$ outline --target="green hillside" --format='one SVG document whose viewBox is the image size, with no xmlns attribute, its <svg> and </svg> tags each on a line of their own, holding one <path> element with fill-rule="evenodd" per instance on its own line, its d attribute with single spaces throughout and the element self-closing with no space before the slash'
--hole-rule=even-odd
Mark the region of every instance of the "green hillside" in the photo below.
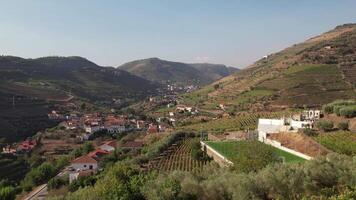
<svg viewBox="0 0 356 200">
<path fill-rule="evenodd" d="M 78 57 L 46 57 L 34 59 L 26 59 L 18 57 L 6 56 L 0 56 L 0 138 L 5 138 L 9 141 L 14 141 L 22 139 L 32 135 L 38 131 L 55 124 L 47 119 L 47 114 L 55 104 L 65 102 L 71 99 L 82 99 L 92 102 L 112 102 L 113 99 L 119 99 L 124 103 L 142 99 L 150 95 L 156 94 L 156 90 L 160 85 L 153 83 L 124 71 L 109 67 L 102 67 L 84 58 Z"/>
<path fill-rule="evenodd" d="M 127 63 L 119 67 L 119 69 L 125 70 L 135 75 L 139 76 L 148 80 L 160 83 L 175 83 L 181 85 L 187 85 L 191 84 L 200 85 L 205 85 L 229 75 L 237 71 L 237 68 L 227 67 L 225 65 L 211 64 L 188 64 L 184 63 L 167 61 L 156 58 L 150 58 L 148 59 L 138 60 Z"/>
<path fill-rule="evenodd" d="M 242 70 L 238 73 L 228 76 L 198 91 L 184 96 L 186 102 L 208 109 L 212 109 L 221 103 L 226 105 L 236 111 L 250 110 L 266 110 L 290 107 L 319 106 L 337 99 L 352 99 L 356 98 L 356 24 L 348 24 L 337 27 L 333 30 L 299 44 L 294 45 L 279 52 L 270 55 L 259 60 L 252 65 Z"/>
</svg>

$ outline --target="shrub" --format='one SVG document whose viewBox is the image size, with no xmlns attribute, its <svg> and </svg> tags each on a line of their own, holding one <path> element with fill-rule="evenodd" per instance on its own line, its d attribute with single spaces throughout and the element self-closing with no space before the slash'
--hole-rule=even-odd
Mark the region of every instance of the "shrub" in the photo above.
<svg viewBox="0 0 356 200">
<path fill-rule="evenodd" d="M 49 180 L 47 185 L 49 190 L 57 189 L 64 185 L 66 185 L 70 182 L 68 181 L 70 180 L 58 177 L 55 177 Z"/>
<path fill-rule="evenodd" d="M 304 130 L 303 128 L 303 133 L 308 136 L 315 136 L 316 135 L 316 131 L 310 128 L 305 128 Z"/>
<path fill-rule="evenodd" d="M 338 128 L 341 130 L 348 130 L 349 126 L 349 123 L 347 122 L 341 122 L 338 124 Z"/>
<path fill-rule="evenodd" d="M 323 130 L 324 131 L 331 131 L 333 128 L 333 122 L 329 121 L 319 121 L 317 124 L 317 126 L 318 128 Z"/>
<path fill-rule="evenodd" d="M 348 118 L 351 118 L 356 117 L 356 106 L 348 106 L 341 108 L 339 111 L 339 115 L 344 116 Z"/>
</svg>

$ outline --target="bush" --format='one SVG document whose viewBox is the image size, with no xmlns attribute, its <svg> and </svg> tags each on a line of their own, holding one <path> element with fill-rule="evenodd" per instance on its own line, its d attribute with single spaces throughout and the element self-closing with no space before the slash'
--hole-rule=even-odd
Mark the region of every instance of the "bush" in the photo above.
<svg viewBox="0 0 356 200">
<path fill-rule="evenodd" d="M 51 179 L 48 182 L 47 186 L 49 190 L 57 189 L 64 185 L 68 184 L 68 180 L 62 179 L 64 178 L 55 177 Z"/>
<path fill-rule="evenodd" d="M 303 128 L 303 133 L 308 136 L 315 136 L 316 135 L 316 131 L 310 128 L 305 128 L 304 130 Z"/>
<path fill-rule="evenodd" d="M 341 130 L 348 130 L 349 126 L 349 123 L 347 122 L 341 122 L 338 124 L 338 128 Z"/>
<path fill-rule="evenodd" d="M 16 189 L 14 187 L 10 186 L 5 186 L 7 187 L 1 187 L 0 190 L 0 199 L 3 200 L 11 200 L 15 199 L 16 193 Z"/>
<path fill-rule="evenodd" d="M 329 121 L 320 121 L 317 123 L 317 127 L 320 129 L 324 131 L 331 131 L 333 128 L 333 122 Z"/>
<path fill-rule="evenodd" d="M 356 117 L 356 106 L 348 106 L 341 108 L 339 111 L 339 115 L 349 118 L 351 118 Z"/>
</svg>

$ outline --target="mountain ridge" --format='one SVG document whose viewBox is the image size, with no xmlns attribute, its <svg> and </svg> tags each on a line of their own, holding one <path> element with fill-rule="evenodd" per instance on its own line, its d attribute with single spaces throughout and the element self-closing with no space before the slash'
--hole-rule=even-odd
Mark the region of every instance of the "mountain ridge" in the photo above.
<svg viewBox="0 0 356 200">
<path fill-rule="evenodd" d="M 171 82 L 184 85 L 190 84 L 203 85 L 208 84 L 239 70 L 221 64 L 199 63 L 188 63 L 178 62 L 163 60 L 154 56 L 153 58 L 142 59 L 129 62 L 119 66 L 118 69 L 126 70 L 131 73 L 151 81 L 162 83 L 167 83 Z"/>
</svg>

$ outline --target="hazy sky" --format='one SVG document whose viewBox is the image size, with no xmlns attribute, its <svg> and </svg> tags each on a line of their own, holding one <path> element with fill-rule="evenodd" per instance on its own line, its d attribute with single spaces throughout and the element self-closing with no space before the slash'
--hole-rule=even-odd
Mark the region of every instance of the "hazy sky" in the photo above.
<svg viewBox="0 0 356 200">
<path fill-rule="evenodd" d="M 233 66 L 244 67 L 252 63 L 257 59 L 265 55 L 279 50 L 331 29 L 340 24 L 356 22 L 356 0 L 248 0 L 242 1 L 216 0 L 57 0 L 0 0 L 0 54 L 19 56 L 29 58 L 56 55 L 66 56 L 75 55 L 86 57 L 100 65 L 106 65 L 117 66 L 132 60 L 151 57 L 158 57 L 169 60 L 187 62 L 203 62 L 220 63 Z"/>
</svg>

